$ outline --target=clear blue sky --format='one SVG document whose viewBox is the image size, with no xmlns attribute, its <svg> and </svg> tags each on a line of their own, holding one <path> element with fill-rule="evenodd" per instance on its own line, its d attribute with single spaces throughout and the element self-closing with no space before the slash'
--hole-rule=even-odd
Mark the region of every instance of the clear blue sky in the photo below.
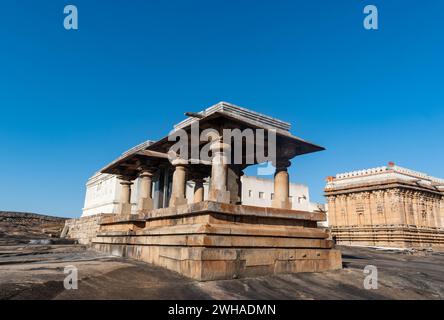
<svg viewBox="0 0 444 320">
<path fill-rule="evenodd" d="M 308 184 L 313 200 L 323 201 L 322 192 L 326 176 L 345 171 L 383 165 L 389 161 L 444 178 L 443 126 L 444 122 L 444 33 L 442 23 L 444 16 L 444 1 L 368 1 L 347 0 L 326 1 L 190 0 L 149 1 L 39 0 L 2 0 L 0 7 L 0 174 L 0 210 L 28 211 L 73 217 L 81 215 L 86 179 L 129 147 L 149 139 L 157 139 L 165 135 L 173 124 L 183 119 L 183 111 L 198 111 L 221 100 L 228 101 L 291 122 L 293 134 L 327 147 L 327 151 L 295 158 L 290 173 L 293 181 Z M 66 31 L 63 27 L 63 6 L 74 3 L 79 9 L 79 31 Z M 379 11 L 379 31 L 368 31 L 362 27 L 365 4 L 377 4 Z"/>
</svg>

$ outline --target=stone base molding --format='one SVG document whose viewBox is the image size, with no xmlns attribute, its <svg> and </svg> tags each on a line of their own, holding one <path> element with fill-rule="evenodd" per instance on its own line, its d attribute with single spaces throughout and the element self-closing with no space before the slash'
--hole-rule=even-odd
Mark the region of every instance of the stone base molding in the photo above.
<svg viewBox="0 0 444 320">
<path fill-rule="evenodd" d="M 345 227 L 332 227 L 332 234 L 337 244 L 344 245 L 352 245 L 373 246 L 406 248 L 427 249 L 432 249 L 438 251 L 444 251 L 444 229 L 428 228 L 424 228 L 412 226 L 401 226 L 367 226 Z"/>
</svg>

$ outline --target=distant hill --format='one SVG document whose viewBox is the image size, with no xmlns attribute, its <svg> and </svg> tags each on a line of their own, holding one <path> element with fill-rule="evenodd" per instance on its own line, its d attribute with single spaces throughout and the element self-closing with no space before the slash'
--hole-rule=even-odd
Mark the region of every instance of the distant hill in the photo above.
<svg viewBox="0 0 444 320">
<path fill-rule="evenodd" d="M 32 240 L 43 239 L 58 238 L 64 226 L 66 218 L 35 214 L 35 213 L 0 211 L 0 245 L 9 245 L 29 243 Z"/>
</svg>

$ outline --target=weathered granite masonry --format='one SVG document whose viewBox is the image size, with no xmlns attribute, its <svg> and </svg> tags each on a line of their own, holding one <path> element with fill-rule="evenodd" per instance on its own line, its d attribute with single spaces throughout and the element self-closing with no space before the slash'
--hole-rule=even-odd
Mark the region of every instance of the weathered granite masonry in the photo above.
<svg viewBox="0 0 444 320">
<path fill-rule="evenodd" d="M 99 214 L 97 215 L 66 220 L 64 229 L 61 236 L 69 239 L 73 239 L 77 240 L 79 244 L 84 244 L 88 245 L 91 244 L 91 240 L 96 236 L 99 230 L 100 226 L 99 222 L 102 217 L 113 216 L 108 214 Z"/>
</svg>

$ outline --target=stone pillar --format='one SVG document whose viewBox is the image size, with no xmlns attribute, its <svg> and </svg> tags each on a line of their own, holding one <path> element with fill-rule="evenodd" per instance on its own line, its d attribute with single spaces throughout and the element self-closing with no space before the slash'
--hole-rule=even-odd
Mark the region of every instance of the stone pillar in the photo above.
<svg viewBox="0 0 444 320">
<path fill-rule="evenodd" d="M 132 205 L 131 204 L 131 187 L 133 183 L 130 178 L 126 177 L 119 177 L 121 186 L 120 200 L 119 209 L 119 213 L 123 215 L 131 214 Z"/>
<path fill-rule="evenodd" d="M 230 193 L 230 203 L 233 204 L 241 204 L 242 198 L 242 187 L 241 178 L 244 172 L 240 169 L 239 165 L 229 165 L 228 168 L 227 185 L 227 189 Z"/>
<path fill-rule="evenodd" d="M 194 179 L 195 186 L 194 187 L 194 197 L 193 201 L 194 203 L 198 203 L 204 201 L 204 180 L 202 179 Z"/>
<path fill-rule="evenodd" d="M 291 164 L 291 162 L 287 160 L 278 160 L 275 165 L 276 171 L 274 177 L 274 198 L 272 202 L 272 207 L 276 208 L 291 209 L 292 205 L 289 196 L 289 181 L 288 168 Z"/>
<path fill-rule="evenodd" d="M 242 177 L 244 174 L 245 173 L 241 170 L 240 169 L 238 173 L 237 184 L 238 188 L 237 189 L 237 200 L 236 204 L 242 205 Z"/>
<path fill-rule="evenodd" d="M 146 169 L 142 169 L 140 175 L 139 174 L 140 182 L 140 186 L 138 204 L 138 210 L 142 211 L 143 210 L 149 210 L 153 209 L 152 188 L 152 176 L 153 176 L 152 172 Z"/>
<path fill-rule="evenodd" d="M 228 152 L 230 145 L 222 142 L 222 138 L 220 138 L 211 144 L 210 149 L 213 155 L 212 162 L 211 180 L 210 185 L 209 196 L 209 200 L 212 201 L 224 203 L 230 203 L 230 193 L 227 189 L 228 158 Z"/>
<path fill-rule="evenodd" d="M 330 226 L 333 226 L 337 225 L 337 220 L 338 222 L 337 216 L 338 214 L 336 206 L 336 196 L 334 195 L 330 196 L 326 196 L 328 205 L 328 222 Z"/>
<path fill-rule="evenodd" d="M 185 160 L 181 159 L 176 159 L 171 162 L 175 168 L 173 175 L 172 188 L 171 196 L 169 206 L 176 206 L 186 204 L 187 202 L 185 195 L 186 185 L 186 165 L 189 163 Z"/>
</svg>

